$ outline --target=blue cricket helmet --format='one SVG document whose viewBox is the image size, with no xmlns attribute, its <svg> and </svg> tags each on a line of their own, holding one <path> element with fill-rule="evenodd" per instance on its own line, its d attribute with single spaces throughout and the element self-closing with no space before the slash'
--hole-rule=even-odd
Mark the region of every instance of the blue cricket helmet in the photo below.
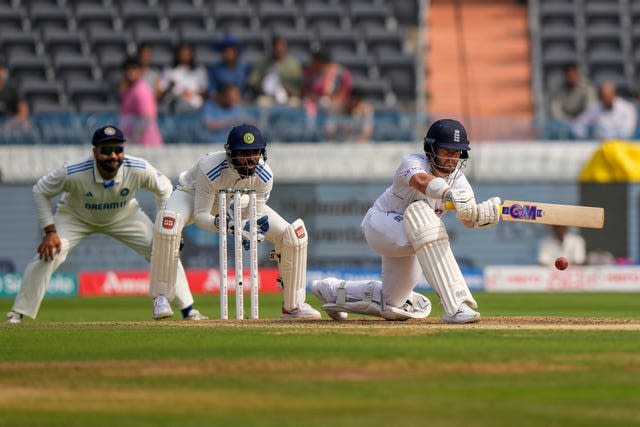
<svg viewBox="0 0 640 427">
<path fill-rule="evenodd" d="M 436 121 L 430 126 L 424 139 L 424 150 L 427 155 L 431 157 L 435 157 L 435 152 L 437 148 L 443 148 L 453 150 L 459 150 L 461 153 L 461 159 L 466 159 L 469 157 L 468 152 L 470 148 L 466 130 L 459 121 L 451 119 L 441 119 Z"/>
<path fill-rule="evenodd" d="M 225 146 L 227 153 L 236 151 L 251 150 L 266 150 L 266 141 L 258 128 L 252 125 L 246 124 L 242 124 L 234 127 L 228 135 L 227 142 Z"/>
</svg>

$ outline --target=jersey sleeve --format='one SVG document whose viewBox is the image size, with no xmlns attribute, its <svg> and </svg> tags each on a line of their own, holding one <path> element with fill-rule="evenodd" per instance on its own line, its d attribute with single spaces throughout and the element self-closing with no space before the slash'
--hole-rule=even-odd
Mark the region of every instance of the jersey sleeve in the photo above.
<svg viewBox="0 0 640 427">
<path fill-rule="evenodd" d="M 196 173 L 195 193 L 194 204 L 194 221 L 198 227 L 208 231 L 218 231 L 214 224 L 215 218 L 211 213 L 214 205 L 216 194 L 210 180 L 201 169 L 198 169 Z"/>
<path fill-rule="evenodd" d="M 49 225 L 54 224 L 54 217 L 51 206 L 51 199 L 63 192 L 67 176 L 66 165 L 63 165 L 40 179 L 32 188 L 33 196 L 36 207 L 36 211 L 41 229 Z"/>
<path fill-rule="evenodd" d="M 417 173 L 423 172 L 427 173 L 423 165 L 423 163 L 418 156 L 414 155 L 410 155 L 405 157 L 397 169 L 395 174 L 396 180 L 398 180 L 405 185 L 409 187 L 409 182 L 411 178 Z"/>
<path fill-rule="evenodd" d="M 157 211 L 161 210 L 166 202 L 169 198 L 172 192 L 173 186 L 169 178 L 146 161 L 147 165 L 145 171 L 144 188 L 155 194 L 156 206 Z"/>
</svg>

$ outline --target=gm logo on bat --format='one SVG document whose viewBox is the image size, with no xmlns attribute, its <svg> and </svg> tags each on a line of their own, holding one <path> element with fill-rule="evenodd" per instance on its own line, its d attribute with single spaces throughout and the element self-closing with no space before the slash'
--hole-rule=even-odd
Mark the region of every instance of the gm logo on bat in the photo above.
<svg viewBox="0 0 640 427">
<path fill-rule="evenodd" d="M 543 216 L 543 210 L 538 208 L 534 205 L 522 205 L 516 204 L 509 206 L 502 206 L 502 215 L 508 215 L 512 218 L 518 220 L 535 220 Z"/>
</svg>

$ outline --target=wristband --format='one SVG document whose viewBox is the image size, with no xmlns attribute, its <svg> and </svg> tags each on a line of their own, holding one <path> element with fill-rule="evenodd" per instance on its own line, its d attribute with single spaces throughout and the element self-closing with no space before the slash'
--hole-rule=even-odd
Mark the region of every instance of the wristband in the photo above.
<svg viewBox="0 0 640 427">
<path fill-rule="evenodd" d="M 443 178 L 435 178 L 429 182 L 425 189 L 425 194 L 428 198 L 435 199 L 442 199 L 445 192 L 450 188 L 446 182 Z"/>
</svg>

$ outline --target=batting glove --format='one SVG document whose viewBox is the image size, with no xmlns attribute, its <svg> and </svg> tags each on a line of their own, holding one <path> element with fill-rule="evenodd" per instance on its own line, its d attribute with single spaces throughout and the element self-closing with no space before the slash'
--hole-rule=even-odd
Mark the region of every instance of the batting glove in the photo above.
<svg viewBox="0 0 640 427">
<path fill-rule="evenodd" d="M 477 205 L 478 215 L 475 226 L 478 228 L 489 228 L 496 225 L 500 219 L 500 211 L 501 199 L 498 197 L 493 197 Z"/>
<path fill-rule="evenodd" d="M 444 202 L 449 201 L 453 203 L 456 211 L 456 216 L 459 221 L 475 221 L 478 215 L 477 206 L 473 193 L 466 189 L 454 189 L 447 191 L 444 195 Z"/>
</svg>

